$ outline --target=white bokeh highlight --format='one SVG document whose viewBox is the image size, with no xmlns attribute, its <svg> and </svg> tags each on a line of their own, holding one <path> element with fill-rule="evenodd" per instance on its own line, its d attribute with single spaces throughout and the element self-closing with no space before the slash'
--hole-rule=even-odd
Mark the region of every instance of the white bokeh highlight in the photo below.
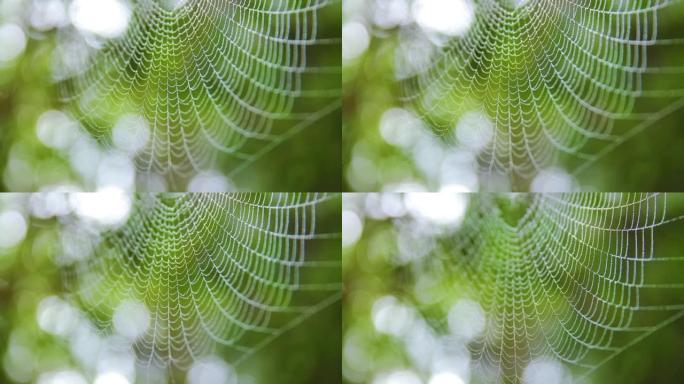
<svg viewBox="0 0 684 384">
<path fill-rule="evenodd" d="M 362 234 L 363 230 L 363 223 L 360 217 L 354 211 L 350 210 L 344 210 L 342 213 L 342 247 L 349 247 L 355 244 L 360 238 Z"/>
<path fill-rule="evenodd" d="M 83 32 L 90 33 L 105 38 L 115 38 L 123 35 L 127 28 L 131 17 L 132 12 L 129 6 L 121 0 L 100 0 L 96 1 L 88 0 L 74 0 L 69 7 L 69 16 L 72 23 L 76 28 Z"/>
<path fill-rule="evenodd" d="M 570 384 L 572 380 L 570 375 L 566 368 L 558 361 L 552 358 L 546 357 L 541 357 L 532 360 L 525 368 L 523 373 L 522 380 L 523 384 Z"/>
<path fill-rule="evenodd" d="M 485 148 L 492 140 L 494 136 L 494 124 L 482 111 L 471 111 L 465 113 L 457 123 L 455 132 L 458 142 L 467 148 L 475 152 L 478 152 Z"/>
<path fill-rule="evenodd" d="M 342 29 L 342 38 L 343 42 L 342 51 L 342 56 L 343 60 L 350 60 L 355 59 L 366 51 L 370 43 L 370 36 L 364 24 L 356 21 L 345 22 Z"/>
<path fill-rule="evenodd" d="M 113 325 L 116 333 L 132 341 L 134 341 L 146 333 L 150 324 L 150 315 L 149 311 L 143 303 L 133 300 L 125 300 L 116 308 L 113 317 Z"/>
<path fill-rule="evenodd" d="M 385 296 L 378 299 L 373 303 L 372 310 L 372 321 L 375 329 L 379 332 L 399 337 L 408 332 L 414 321 L 414 313 L 412 308 L 399 302 L 397 298 L 393 296 Z"/>
<path fill-rule="evenodd" d="M 530 192 L 539 193 L 573 192 L 575 189 L 575 182 L 573 178 L 569 173 L 562 169 L 557 167 L 550 168 L 544 169 L 538 173 L 532 181 L 530 187 Z"/>
<path fill-rule="evenodd" d="M 449 372 L 442 372 L 434 374 L 429 380 L 427 384 L 466 384 L 464 380 L 460 376 L 455 373 Z"/>
<path fill-rule="evenodd" d="M 8 23 L 0 25 L 0 64 L 12 61 L 18 58 L 22 54 L 26 47 L 27 43 L 27 38 L 22 28 L 16 24 L 12 23 Z"/>
<path fill-rule="evenodd" d="M 486 320 L 485 312 L 479 303 L 475 301 L 467 299 L 460 299 L 453 305 L 448 314 L 448 324 L 451 334 L 464 341 L 468 342 L 482 334 L 485 330 Z"/>
<path fill-rule="evenodd" d="M 79 217 L 87 222 L 93 222 L 105 226 L 117 226 L 123 224 L 128 217 L 131 209 L 132 202 L 132 198 L 129 194 L 118 188 L 104 188 L 95 193 L 75 193 L 70 196 L 70 201 L 73 210 Z"/>
<path fill-rule="evenodd" d="M 237 375 L 233 367 L 221 359 L 215 356 L 211 356 L 195 361 L 192 365 L 187 375 L 188 384 L 202 384 L 206 383 L 225 384 L 238 384 Z"/>
<path fill-rule="evenodd" d="M 113 128 L 112 133 L 112 141 L 115 147 L 120 150 L 131 155 L 135 155 L 147 146 L 151 136 L 149 124 L 142 116 L 136 115 L 123 115 L 117 122 Z"/>
<path fill-rule="evenodd" d="M 463 36 L 468 32 L 475 20 L 475 8 L 473 3 L 468 0 L 418 0 L 414 2 L 412 10 L 415 20 L 425 31 L 451 36 Z"/>
<path fill-rule="evenodd" d="M 405 195 L 404 202 L 408 211 L 414 218 L 436 224 L 440 225 L 457 226 L 462 222 L 469 202 L 466 194 L 454 192 L 445 192 L 443 193 L 409 193 Z"/>
<path fill-rule="evenodd" d="M 43 113 L 39 118 L 36 125 L 36 133 L 38 138 L 45 146 L 59 150 L 67 150 L 79 138 L 79 124 L 72 119 L 63 112 L 56 110 L 50 110 Z"/>
<path fill-rule="evenodd" d="M 27 219 L 20 213 L 14 210 L 7 210 L 0 213 L 0 249 L 6 249 L 15 247 L 22 243 L 28 231 L 28 226 Z"/>
</svg>

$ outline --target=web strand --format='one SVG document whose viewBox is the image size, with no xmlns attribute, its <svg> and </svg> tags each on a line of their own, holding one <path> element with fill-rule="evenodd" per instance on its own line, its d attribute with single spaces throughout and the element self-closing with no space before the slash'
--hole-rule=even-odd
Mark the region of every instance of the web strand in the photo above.
<svg viewBox="0 0 684 384">
<path fill-rule="evenodd" d="M 577 369 L 581 378 L 585 377 L 639 341 L 681 317 L 684 309 L 677 293 L 683 287 L 681 277 L 663 275 L 664 268 L 676 268 L 684 258 L 659 253 L 657 232 L 680 221 L 683 217 L 670 207 L 667 194 L 606 194 L 590 193 L 559 195 L 472 195 L 463 224 L 453 233 L 436 235 L 438 260 L 430 260 L 430 264 L 457 281 L 458 291 L 448 290 L 443 299 L 452 303 L 456 295 L 477 301 L 483 308 L 487 320 L 482 334 L 467 342 L 472 358 L 474 377 L 489 377 L 487 372 L 506 382 L 519 382 L 530 363 L 540 358 L 553 358 Z"/>
<path fill-rule="evenodd" d="M 472 111 L 480 111 L 491 121 L 492 131 L 477 133 L 490 138 L 484 147 L 477 150 L 479 172 L 486 174 L 495 173 L 530 179 L 541 170 L 557 164 L 565 157 L 592 161 L 639 131 L 664 113 L 636 108 L 637 104 L 658 100 L 664 110 L 681 101 L 682 90 L 677 88 L 660 89 L 644 77 L 676 73 L 682 66 L 657 66 L 648 61 L 654 47 L 680 44 L 677 38 L 659 39 L 659 13 L 676 3 L 670 0 L 622 1 L 548 1 L 544 0 L 514 1 L 481 0 L 471 2 L 473 13 L 472 26 L 461 36 L 444 36 L 412 26 L 399 42 L 398 61 L 404 70 L 400 75 L 404 99 L 444 139 L 458 146 L 453 134 L 461 117 Z M 415 41 L 436 47 L 427 60 L 416 60 Z M 645 122 L 632 129 L 626 122 L 634 119 Z"/>
<path fill-rule="evenodd" d="M 319 13 L 337 5 L 335 0 L 267 1 L 260 0 L 242 1 L 189 0 L 172 7 L 150 0 L 132 1 L 132 13 L 128 28 L 123 36 L 106 41 L 102 50 L 92 50 L 87 68 L 67 77 L 61 82 L 63 98 L 91 134 L 101 143 L 111 143 L 111 130 L 120 116 L 131 114 L 142 116 L 149 124 L 150 138 L 144 149 L 136 156 L 137 168 L 144 173 L 154 173 L 180 178 L 211 169 L 225 156 L 244 167 L 258 158 L 257 154 L 288 137 L 322 116 L 318 112 L 334 102 L 340 90 L 329 88 L 331 81 L 311 81 L 314 77 L 331 79 L 339 74 L 339 68 L 309 63 L 312 52 L 339 44 L 339 40 L 319 35 Z"/>
<path fill-rule="evenodd" d="M 123 228 L 103 233 L 101 242 L 92 256 L 68 267 L 67 280 L 76 300 L 90 316 L 100 330 L 107 333 L 113 331 L 113 318 L 123 302 L 140 302 L 149 313 L 149 324 L 133 345 L 138 359 L 145 364 L 184 370 L 194 361 L 220 350 L 234 364 L 244 361 L 281 334 L 339 299 L 339 261 L 315 252 L 324 243 L 335 242 L 335 236 L 321 230 L 319 208 L 335 204 L 335 196 L 308 194 L 189 194 L 185 195 L 138 195 L 132 215 Z"/>
</svg>

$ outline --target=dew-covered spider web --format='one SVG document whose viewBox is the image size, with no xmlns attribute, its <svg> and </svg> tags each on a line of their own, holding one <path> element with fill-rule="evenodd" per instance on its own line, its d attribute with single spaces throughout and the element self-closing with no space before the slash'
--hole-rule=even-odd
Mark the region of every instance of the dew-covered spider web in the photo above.
<svg viewBox="0 0 684 384">
<path fill-rule="evenodd" d="M 57 65 L 63 100 L 98 142 L 107 145 L 122 142 L 134 148 L 138 171 L 145 173 L 162 174 L 174 180 L 183 180 L 198 172 L 220 167 L 229 175 L 244 168 L 278 144 L 332 112 L 339 104 L 339 64 L 325 58 L 339 46 L 339 37 L 322 34 L 319 15 L 340 6 L 336 0 L 188 0 L 182 1 L 132 0 L 127 2 L 129 13 L 126 28 L 118 35 L 100 36 L 92 33 L 66 34 L 58 48 L 64 50 Z"/>
<path fill-rule="evenodd" d="M 561 362 L 571 369 L 576 378 L 584 378 L 596 369 L 645 337 L 684 315 L 684 301 L 681 295 L 684 288 L 684 261 L 677 243 L 668 246 L 667 241 L 681 237 L 682 202 L 679 197 L 654 194 L 592 194 L 557 195 L 471 195 L 463 221 L 455 231 L 436 232 L 433 256 L 417 264 L 416 274 L 433 273 L 437 282 L 438 302 L 448 303 L 461 302 L 447 316 L 428 303 L 422 310 L 434 321 L 435 329 L 450 329 L 452 337 L 465 343 L 470 355 L 470 377 L 475 381 L 534 382 L 535 366 L 547 360 Z"/>
<path fill-rule="evenodd" d="M 139 364 L 150 369 L 184 371 L 195 361 L 213 355 L 220 356 L 232 365 L 240 364 L 283 333 L 339 299 L 340 281 L 340 262 L 336 252 L 339 227 L 339 198 L 334 195 L 306 194 L 205 194 L 153 195 L 141 194 L 136 197 L 130 217 L 122 227 L 102 232 L 92 254 L 65 266 L 67 286 L 73 298 L 101 332 L 130 340 Z"/>
<path fill-rule="evenodd" d="M 541 170 L 558 164 L 559 160 L 568 161 L 576 172 L 622 142 L 683 105 L 684 87 L 671 79 L 682 72 L 683 64 L 667 58 L 681 48 L 681 39 L 661 35 L 659 20 L 677 1 L 667 0 L 639 0 L 635 1 L 569 0 L 457 0 L 453 2 L 414 0 L 412 9 L 416 22 L 405 27 L 399 37 L 397 72 L 403 91 L 403 97 L 433 130 L 452 144 L 472 151 L 476 154 L 479 171 L 530 179 Z M 449 19 L 442 17 L 437 20 L 437 3 L 453 14 Z"/>
</svg>

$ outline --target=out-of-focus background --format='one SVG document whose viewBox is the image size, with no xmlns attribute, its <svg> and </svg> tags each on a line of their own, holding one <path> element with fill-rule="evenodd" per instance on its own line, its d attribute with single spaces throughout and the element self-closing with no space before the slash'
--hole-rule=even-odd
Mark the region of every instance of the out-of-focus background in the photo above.
<svg viewBox="0 0 684 384">
<path fill-rule="evenodd" d="M 79 384 L 91 383 L 102 384 L 153 383 L 173 382 L 230 384 L 243 383 L 337 383 L 341 377 L 341 305 L 338 291 L 328 292 L 334 300 L 303 317 L 288 330 L 261 346 L 242 340 L 243 345 L 251 345 L 255 350 L 238 364 L 233 364 L 236 352 L 219 346 L 212 355 L 198 356 L 186 371 L 154 369 L 149 362 L 137 357 L 131 348 L 132 339 L 124 335 L 144 325 L 135 311 L 122 311 L 130 315 L 117 319 L 118 307 L 114 315 L 112 328 L 102 329 L 87 312 L 87 306 L 70 288 L 66 274 L 69 263 L 102 256 L 94 253 L 98 231 L 111 230 L 126 223 L 127 217 L 135 206 L 127 195 L 112 192 L 96 194 L 45 193 L 41 194 L 4 194 L 0 196 L 0 383 Z M 308 249 L 310 259 L 334 261 L 325 268 L 309 269 L 302 272 L 302 278 L 339 286 L 340 276 L 339 260 L 340 254 L 339 236 L 329 236 L 339 232 L 340 200 L 334 198 L 319 207 L 317 227 L 326 237 L 311 243 Z M 111 302 L 104 302 L 105 306 L 115 305 L 116 295 L 112 293 Z M 206 320 L 216 319 L 217 313 L 206 313 Z M 165 285 L 163 277 L 151 284 Z M 188 232 L 184 236 L 190 242 L 194 233 Z M 170 308 L 172 316 L 183 316 Z M 110 280 L 116 276 L 99 276 Z M 183 345 L 174 345 L 179 352 Z"/>
<path fill-rule="evenodd" d="M 472 214 L 473 201 L 489 196 L 446 193 L 440 194 L 377 194 L 347 194 L 343 203 L 343 374 L 345 383 L 402 384 L 461 384 L 474 381 L 475 352 L 466 349 L 468 338 L 483 331 L 493 313 L 473 303 L 473 297 L 488 297 L 494 294 L 493 287 L 484 286 L 475 294 L 456 268 L 459 264 L 454 258 L 474 257 L 470 263 L 477 264 L 477 257 L 492 260 L 472 249 L 472 244 L 458 244 L 456 239 L 463 222 Z M 684 195 L 668 195 L 668 217 L 681 219 L 658 227 L 654 234 L 654 258 L 679 260 L 652 263 L 646 267 L 646 285 L 664 279 L 680 283 L 655 290 L 642 289 L 641 304 L 645 306 L 669 303 L 680 307 L 660 317 L 648 311 L 636 313 L 632 325 L 661 324 L 661 328 L 643 338 L 635 339 L 637 332 L 618 335 L 620 343 L 635 343 L 621 353 L 600 364 L 601 358 L 584 360 L 599 367 L 585 378 L 587 383 L 670 383 L 679 381 L 683 372 L 681 356 L 684 345 L 684 323 L 681 291 L 684 269 L 681 257 L 684 204 Z M 525 383 L 575 383 L 587 370 L 562 363 L 549 351 L 549 355 L 535 360 L 535 368 L 522 375 Z M 533 320 L 535 303 L 526 314 L 529 324 L 554 324 L 555 318 L 542 316 L 544 306 L 536 307 L 540 312 L 539 323 Z M 670 315 L 679 316 L 671 323 L 663 323 Z M 512 210 L 506 220 L 521 216 Z M 526 331 L 518 328 L 516 336 L 525 337 Z M 555 258 L 559 255 L 543 253 L 539 257 Z M 492 355 L 479 355 L 483 359 L 497 359 Z M 501 343 L 516 343 L 511 337 Z M 514 364 L 511 359 L 500 364 Z"/>
<path fill-rule="evenodd" d="M 397 79 L 402 77 L 402 56 L 416 57 L 416 67 L 427 66 L 419 60 L 429 60 L 449 38 L 433 36 L 435 30 L 455 30 L 458 40 L 480 20 L 472 16 L 483 8 L 493 9 L 495 4 L 514 3 L 523 8 L 527 2 L 412 0 L 345 0 L 343 7 L 343 156 L 345 190 L 362 192 L 369 191 L 435 191 L 444 190 L 477 191 L 567 191 L 576 190 L 619 191 L 681 191 L 684 185 L 680 176 L 684 170 L 684 158 L 680 149 L 684 147 L 681 123 L 683 118 L 684 60 L 682 18 L 684 14 L 684 3 L 666 1 L 658 3 L 656 40 L 661 40 L 647 49 L 646 61 L 649 68 L 660 68 L 643 75 L 643 90 L 655 90 L 656 97 L 637 98 L 632 116 L 615 122 L 612 132 L 624 134 L 621 139 L 607 143 L 603 141 L 590 142 L 582 149 L 595 159 L 588 160 L 570 155 L 561 155 L 556 164 L 545 166 L 532 176 L 524 178 L 478 172 L 475 158 L 478 152 L 464 145 L 455 145 L 451 130 L 446 136 L 434 133 L 435 129 L 409 104 L 401 101 L 402 87 Z M 644 32 L 654 23 L 625 16 L 623 22 L 631 21 L 632 33 Z M 598 7 L 623 4 L 618 1 L 603 3 Z M 457 77 L 443 72 L 444 82 Z M 453 110 L 460 110 L 461 105 L 454 105 Z M 463 125 L 467 127 L 468 119 L 464 118 Z"/>
<path fill-rule="evenodd" d="M 89 133 L 82 121 L 63 103 L 61 88 L 58 82 L 64 67 L 79 67 L 93 53 L 103 49 L 111 40 L 125 38 L 132 9 L 155 1 L 107 0 L 98 3 L 78 0 L 3 0 L 0 4 L 0 128 L 0 190 L 14 192 L 73 189 L 92 191 L 113 185 L 125 190 L 154 191 L 223 191 L 238 190 L 261 191 L 339 191 L 341 179 L 340 158 L 340 120 L 339 96 L 341 4 L 337 1 L 325 2 L 317 13 L 318 43 L 308 47 L 307 65 L 313 70 L 302 77 L 301 89 L 305 91 L 318 90 L 296 102 L 289 117 L 275 121 L 274 132 L 288 132 L 277 141 L 260 143 L 244 150 L 251 156 L 247 159 L 220 153 L 213 165 L 187 175 L 172 176 L 142 173 L 135 163 L 136 152 L 125 146 L 136 145 L 132 138 L 107 143 Z M 141 121 L 134 116 L 122 115 L 119 120 L 115 120 L 105 129 L 133 133 Z M 313 21 L 302 17 L 291 22 L 309 26 Z M 111 102 L 111 111 L 99 111 L 105 113 L 117 111 L 121 106 Z M 197 73 L 188 71 L 188 76 L 198 81 Z M 196 132 L 199 127 L 186 127 L 185 132 Z M 197 104 L 212 105 L 206 100 L 195 100 Z M 188 41 L 187 44 L 202 44 L 202 41 Z M 181 106 L 187 112 L 191 106 Z"/>
</svg>

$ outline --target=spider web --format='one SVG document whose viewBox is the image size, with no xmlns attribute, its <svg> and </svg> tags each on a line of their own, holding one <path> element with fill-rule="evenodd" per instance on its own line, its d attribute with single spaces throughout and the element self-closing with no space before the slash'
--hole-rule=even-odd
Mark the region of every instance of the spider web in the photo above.
<svg viewBox="0 0 684 384">
<path fill-rule="evenodd" d="M 209 194 L 152 195 L 137 195 L 132 215 L 122 228 L 103 232 L 99 244 L 91 256 L 68 267 L 64 273 L 73 298 L 105 335 L 117 329 L 117 314 L 122 308 L 144 308 L 149 315 L 149 324 L 132 324 L 141 328 L 134 340 L 133 347 L 140 363 L 144 366 L 183 371 L 194 361 L 217 352 L 234 366 L 243 362 L 282 333 L 339 299 L 340 279 L 339 259 L 321 250 L 324 244 L 333 244 L 337 235 L 324 232 L 330 224 L 326 218 L 339 200 L 336 196 L 313 194 Z M 129 323 L 142 317 L 133 313 L 122 313 Z"/>
<path fill-rule="evenodd" d="M 682 277 L 667 271 L 684 258 L 659 255 L 655 248 L 656 230 L 683 217 L 670 213 L 667 196 L 656 194 L 579 194 L 549 195 L 475 195 L 471 197 L 469 211 L 455 235 L 443 236 L 438 242 L 444 258 L 436 262 L 460 282 L 461 294 L 479 301 L 486 315 L 485 330 L 468 344 L 474 363 L 474 374 L 492 379 L 491 374 L 506 382 L 519 382 L 529 362 L 542 357 L 553 357 L 578 369 L 583 377 L 648 335 L 683 315 L 684 305 L 679 299 L 684 283 Z"/>
<path fill-rule="evenodd" d="M 678 43 L 674 40 L 658 40 L 659 13 L 675 2 L 668 0 L 614 1 L 582 0 L 573 1 L 539 0 L 520 1 L 476 0 L 465 2 L 471 5 L 473 20 L 469 30 L 461 36 L 450 37 L 418 30 L 414 24 L 400 37 L 398 63 L 407 70 L 400 74 L 404 100 L 440 135 L 455 145 L 464 145 L 454 138 L 458 122 L 472 112 L 482 113 L 490 122 L 474 129 L 475 140 L 483 140 L 486 144 L 476 150 L 480 172 L 505 174 L 530 180 L 539 170 L 555 164 L 566 156 L 581 164 L 592 161 L 616 145 L 657 121 L 673 105 L 682 106 L 682 90 L 675 85 L 663 90 L 652 78 L 682 72 L 676 67 L 649 65 L 649 52 L 666 46 L 674 50 Z M 416 59 L 416 42 L 436 46 L 426 59 Z M 655 111 L 637 111 L 636 103 L 658 106 Z"/>
<path fill-rule="evenodd" d="M 216 166 L 218 161 L 230 161 L 230 172 L 236 172 L 251 163 L 278 144 L 336 109 L 340 102 L 335 98 L 339 93 L 339 66 L 329 65 L 318 56 L 339 44 L 339 38 L 319 37 L 319 13 L 335 6 L 336 0 L 265 1 L 261 0 L 198 0 L 176 1 L 134 0 L 130 2 L 132 14 L 124 36 L 101 42 L 103 49 L 90 49 L 87 67 L 61 80 L 63 99 L 98 142 L 112 144 L 112 130 L 119 118 L 129 115 L 142 116 L 149 126 L 149 140 L 136 158 L 137 168 L 144 173 L 155 173 L 181 179 Z"/>
</svg>

